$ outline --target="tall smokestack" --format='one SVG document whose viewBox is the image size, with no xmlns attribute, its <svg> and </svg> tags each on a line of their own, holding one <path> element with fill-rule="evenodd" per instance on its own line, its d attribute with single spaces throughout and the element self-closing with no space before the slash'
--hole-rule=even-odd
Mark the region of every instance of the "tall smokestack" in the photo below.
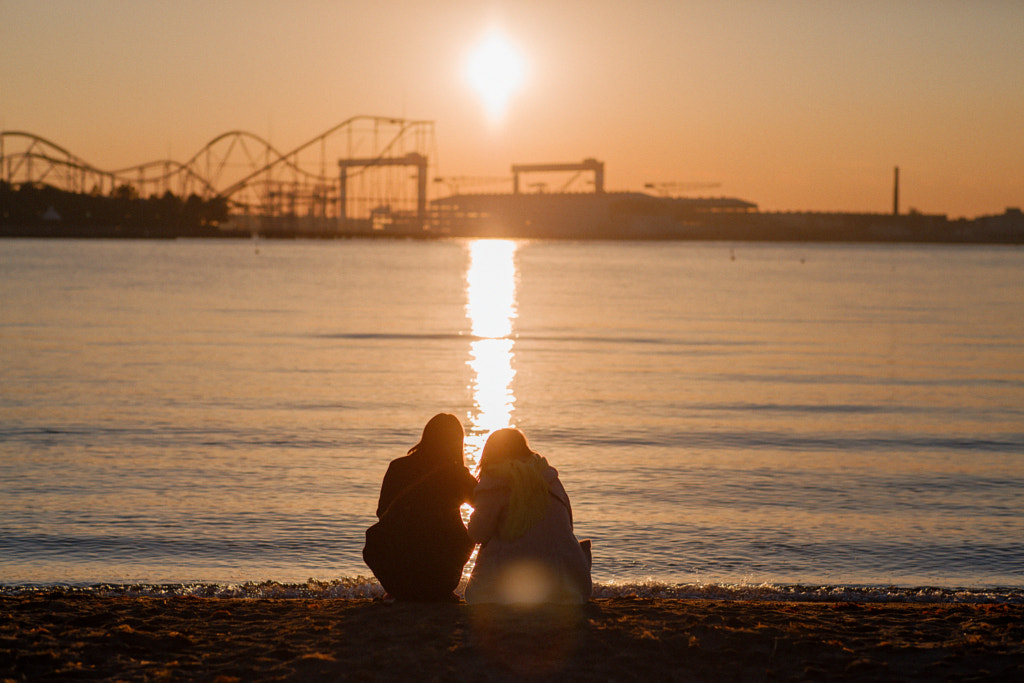
<svg viewBox="0 0 1024 683">
<path fill-rule="evenodd" d="M 894 178 L 893 201 L 893 215 L 899 215 L 899 168 L 897 165 L 894 170 Z"/>
</svg>

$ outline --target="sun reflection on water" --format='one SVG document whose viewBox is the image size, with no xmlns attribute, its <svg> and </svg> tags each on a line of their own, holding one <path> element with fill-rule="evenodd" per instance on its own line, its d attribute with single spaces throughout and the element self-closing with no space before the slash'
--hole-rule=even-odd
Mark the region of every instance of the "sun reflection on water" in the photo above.
<svg viewBox="0 0 1024 683">
<path fill-rule="evenodd" d="M 515 372 L 512 365 L 514 341 L 512 332 L 516 311 L 516 272 L 514 260 L 517 243 L 507 240 L 477 240 L 469 243 L 470 263 L 467 275 L 467 316 L 470 322 L 473 339 L 468 363 L 474 372 L 473 386 L 474 410 L 470 417 L 471 425 L 466 438 L 466 458 L 468 466 L 473 470 L 477 469 L 484 441 L 493 430 L 510 426 L 515 399 L 511 388 Z"/>
</svg>

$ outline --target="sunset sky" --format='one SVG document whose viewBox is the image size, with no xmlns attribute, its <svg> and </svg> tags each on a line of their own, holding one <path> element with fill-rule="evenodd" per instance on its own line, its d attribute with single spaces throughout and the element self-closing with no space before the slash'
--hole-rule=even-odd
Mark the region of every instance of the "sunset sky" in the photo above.
<svg viewBox="0 0 1024 683">
<path fill-rule="evenodd" d="M 742 197 L 766 210 L 891 211 L 893 166 L 901 167 L 901 207 L 956 217 L 1000 213 L 1008 206 L 1024 206 L 1024 6 L 1020 0 L 800 0 L 464 1 L 460 0 L 355 2 L 259 0 L 176 1 L 112 0 L 0 0 L 0 128 L 40 134 L 104 170 L 168 157 L 185 160 L 215 136 L 230 130 L 251 130 L 286 151 L 356 114 L 436 120 L 439 173 L 466 176 L 508 175 L 511 163 L 578 161 L 591 156 L 605 161 L 608 190 L 641 190 L 646 182 L 720 182 L 713 194 Z M 489 35 L 501 54 L 520 55 L 515 89 L 506 100 L 488 103 L 473 82 L 468 61 Z"/>
</svg>

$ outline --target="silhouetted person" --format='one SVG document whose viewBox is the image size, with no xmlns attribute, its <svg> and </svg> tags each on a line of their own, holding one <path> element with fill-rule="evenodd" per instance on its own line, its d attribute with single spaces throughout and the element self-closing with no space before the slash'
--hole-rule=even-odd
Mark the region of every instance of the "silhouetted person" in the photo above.
<svg viewBox="0 0 1024 683">
<path fill-rule="evenodd" d="M 475 603 L 502 603 L 587 602 L 592 592 L 590 540 L 578 541 L 574 535 L 572 513 L 569 499 L 555 469 L 542 457 L 531 449 L 523 433 L 517 429 L 507 428 L 494 432 L 488 439 L 482 452 L 480 478 L 474 494 L 474 510 L 469 522 L 469 536 L 481 545 L 466 591 L 466 600 Z"/>
<path fill-rule="evenodd" d="M 379 521 L 366 531 L 366 544 L 363 551 L 364 560 L 390 596 L 400 600 L 441 601 L 459 601 L 454 592 L 474 546 L 462 521 L 460 507 L 471 500 L 476 481 L 463 464 L 464 431 L 458 417 L 443 413 L 435 416 L 425 426 L 421 439 L 406 455 L 391 462 L 383 480 L 377 511 Z"/>
</svg>

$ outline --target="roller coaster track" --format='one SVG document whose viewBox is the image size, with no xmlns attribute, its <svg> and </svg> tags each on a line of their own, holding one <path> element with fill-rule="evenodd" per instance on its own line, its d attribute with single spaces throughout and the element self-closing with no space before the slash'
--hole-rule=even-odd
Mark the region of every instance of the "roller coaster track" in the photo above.
<svg viewBox="0 0 1024 683">
<path fill-rule="evenodd" d="M 0 180 L 13 184 L 48 184 L 70 192 L 93 192 L 105 194 L 127 185 L 142 197 L 170 192 L 183 197 L 192 193 L 207 199 L 223 197 L 236 213 L 266 216 L 315 216 L 327 219 L 338 215 L 338 160 L 355 158 L 388 159 L 414 152 L 433 160 L 437 158 L 433 122 L 374 116 L 354 116 L 284 153 L 262 137 L 239 129 L 216 136 L 185 162 L 165 159 L 113 170 L 98 168 L 44 137 L 23 131 L 0 132 Z M 347 171 L 350 188 L 346 215 L 365 218 L 383 206 L 395 211 L 409 210 L 415 204 L 414 187 L 405 168 L 369 165 Z"/>
</svg>

